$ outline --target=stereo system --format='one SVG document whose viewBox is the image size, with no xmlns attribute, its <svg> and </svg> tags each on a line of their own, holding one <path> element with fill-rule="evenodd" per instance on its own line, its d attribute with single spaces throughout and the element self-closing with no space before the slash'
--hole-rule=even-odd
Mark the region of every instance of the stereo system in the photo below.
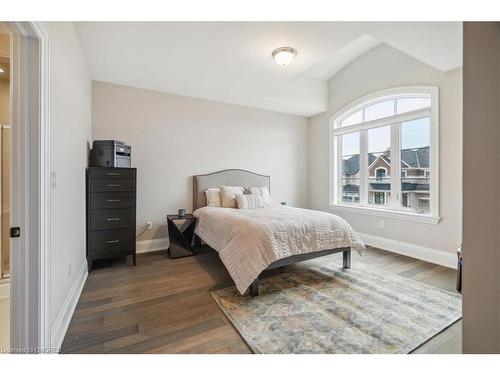
<svg viewBox="0 0 500 375">
<path fill-rule="evenodd" d="M 121 141 L 111 140 L 93 140 L 93 146 L 90 152 L 90 156 L 89 167 L 104 167 L 127 168 L 131 168 L 131 146 Z"/>
</svg>

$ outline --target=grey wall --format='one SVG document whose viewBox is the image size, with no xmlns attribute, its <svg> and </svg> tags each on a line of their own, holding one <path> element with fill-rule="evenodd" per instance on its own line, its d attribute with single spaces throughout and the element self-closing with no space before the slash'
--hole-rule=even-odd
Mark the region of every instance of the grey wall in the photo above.
<svg viewBox="0 0 500 375">
<path fill-rule="evenodd" d="M 354 213 L 334 212 L 346 219 L 357 231 L 370 235 L 398 241 L 428 249 L 439 250 L 450 253 L 454 252 L 461 242 L 462 190 L 461 186 L 462 124 L 462 73 L 461 69 L 443 73 L 387 45 L 380 45 L 357 59 L 332 78 L 329 83 L 329 112 L 310 118 L 310 203 L 312 209 L 329 211 L 329 120 L 336 112 L 356 99 L 373 92 L 394 87 L 422 85 L 440 87 L 440 211 L 441 221 L 436 225 L 396 219 L 384 218 L 385 228 L 381 229 L 378 225 L 380 217 Z"/>
<path fill-rule="evenodd" d="M 165 214 L 177 212 L 178 208 L 192 209 L 192 175 L 207 173 L 229 168 L 240 168 L 271 176 L 271 195 L 274 202 L 286 201 L 295 206 L 308 207 L 308 135 L 307 118 L 170 94 L 93 81 L 92 102 L 92 131 L 94 139 L 116 139 L 132 143 L 132 165 L 138 168 L 137 225 L 141 231 L 147 219 L 153 221 L 153 229 L 142 236 L 141 240 L 167 238 Z"/>
<path fill-rule="evenodd" d="M 66 310 L 71 289 L 77 280 L 78 274 L 86 264 L 85 253 L 85 169 L 87 165 L 87 150 L 91 128 L 91 89 L 90 80 L 73 25 L 69 22 L 48 22 L 51 41 L 51 83 L 50 87 L 51 123 L 51 169 L 56 172 L 56 187 L 51 188 L 51 324 L 58 323 L 56 329 L 62 329 L 59 325 L 63 314 Z M 68 267 L 71 262 L 71 273 Z"/>
<path fill-rule="evenodd" d="M 464 94 L 463 105 L 464 113 L 463 136 L 463 240 L 464 247 L 463 304 L 463 349 L 465 353 L 500 353 L 500 312 L 499 308 L 500 294 L 500 237 L 500 172 L 499 168 L 500 156 L 500 117 L 499 113 L 500 97 L 499 89 L 500 83 L 499 58 L 500 48 L 499 23 L 466 23 L 464 25 L 464 69 L 463 78 Z"/>
</svg>

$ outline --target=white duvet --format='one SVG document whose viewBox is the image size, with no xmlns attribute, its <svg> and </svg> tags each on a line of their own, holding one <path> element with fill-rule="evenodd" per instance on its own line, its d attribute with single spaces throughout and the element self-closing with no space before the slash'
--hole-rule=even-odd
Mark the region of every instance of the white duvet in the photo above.
<svg viewBox="0 0 500 375">
<path fill-rule="evenodd" d="M 220 257 L 230 274 L 239 292 L 243 294 L 250 285 L 266 267 L 277 260 L 297 254 L 344 247 L 350 247 L 362 254 L 365 247 L 359 236 L 344 219 L 329 213 L 283 206 L 258 209 L 242 209 L 211 207 L 202 207 L 194 212 L 197 222 L 195 233 L 208 245 L 219 252 Z"/>
</svg>

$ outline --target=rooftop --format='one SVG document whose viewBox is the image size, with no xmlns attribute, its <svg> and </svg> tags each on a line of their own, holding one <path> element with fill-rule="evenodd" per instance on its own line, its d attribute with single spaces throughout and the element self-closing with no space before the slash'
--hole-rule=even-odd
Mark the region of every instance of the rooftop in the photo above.
<svg viewBox="0 0 500 375">
<path fill-rule="evenodd" d="M 429 161 L 430 149 L 427 145 L 426 147 L 407 149 L 402 150 L 401 155 L 402 159 L 400 164 L 402 169 L 414 168 L 427 169 L 429 168 Z M 355 175 L 359 170 L 359 154 L 350 156 L 348 159 L 343 160 L 343 175 Z M 382 154 L 368 153 L 368 160 L 370 166 L 376 159 L 381 158 L 390 164 L 390 151 L 388 150 Z"/>
</svg>

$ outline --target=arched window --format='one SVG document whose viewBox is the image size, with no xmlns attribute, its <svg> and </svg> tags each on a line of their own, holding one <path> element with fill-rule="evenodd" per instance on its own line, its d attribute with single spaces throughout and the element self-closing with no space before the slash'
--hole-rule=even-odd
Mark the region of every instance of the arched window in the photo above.
<svg viewBox="0 0 500 375">
<path fill-rule="evenodd" d="M 330 121 L 331 155 L 331 202 L 334 207 L 349 209 L 378 208 L 407 217 L 417 217 L 421 221 L 434 222 L 438 221 L 438 117 L 438 89 L 434 87 L 405 87 L 376 92 L 354 101 L 333 116 Z"/>
<path fill-rule="evenodd" d="M 379 168 L 375 170 L 376 178 L 376 179 L 380 181 L 385 177 L 386 173 L 386 169 L 384 168 Z"/>
</svg>

